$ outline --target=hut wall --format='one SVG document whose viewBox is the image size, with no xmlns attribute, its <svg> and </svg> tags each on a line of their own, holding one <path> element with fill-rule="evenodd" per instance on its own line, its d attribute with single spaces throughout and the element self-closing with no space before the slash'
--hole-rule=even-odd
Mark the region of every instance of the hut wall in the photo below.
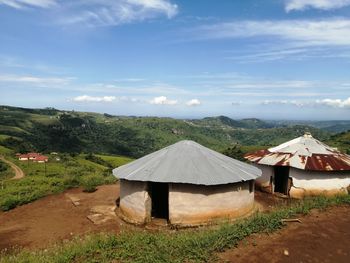
<svg viewBox="0 0 350 263">
<path fill-rule="evenodd" d="M 241 183 L 211 186 L 184 184 L 169 184 L 169 219 L 171 224 L 186 225 L 197 225 L 209 222 L 209 221 L 220 218 L 232 218 L 239 217 L 248 213 L 254 208 L 254 181 L 248 181 Z"/>
<path fill-rule="evenodd" d="M 292 177 L 292 186 L 289 193 L 291 197 L 297 198 L 301 198 L 308 195 L 317 195 L 322 194 L 331 195 L 339 193 L 348 193 L 348 188 L 350 185 L 350 172 L 328 172 L 308 171 L 292 168 L 291 167 L 289 176 Z"/>
<path fill-rule="evenodd" d="M 255 182 L 256 187 L 262 191 L 272 193 L 273 191 L 273 185 L 271 182 L 271 177 L 275 176 L 274 175 L 274 170 L 273 166 L 262 165 L 258 164 L 252 164 L 256 167 L 259 168 L 262 172 L 262 173 L 261 177 L 257 178 Z"/>
<path fill-rule="evenodd" d="M 147 190 L 147 183 L 145 182 L 136 181 L 120 180 L 120 214 L 123 219 L 129 222 L 138 224 L 142 224 L 150 220 L 151 216 L 150 217 L 151 209 L 151 200 Z"/>
</svg>

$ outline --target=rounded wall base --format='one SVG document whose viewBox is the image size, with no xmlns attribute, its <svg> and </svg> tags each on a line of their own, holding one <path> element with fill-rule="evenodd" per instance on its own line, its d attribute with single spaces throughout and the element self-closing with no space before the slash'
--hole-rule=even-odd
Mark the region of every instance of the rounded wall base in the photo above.
<svg viewBox="0 0 350 263">
<path fill-rule="evenodd" d="M 118 207 L 120 208 L 116 210 L 116 214 L 125 222 L 137 225 L 143 225 L 147 223 L 149 221 L 146 216 L 140 214 L 132 210 L 125 207 Z"/>
<path fill-rule="evenodd" d="M 170 224 L 174 226 L 181 227 L 191 227 L 215 224 L 225 221 L 232 221 L 246 217 L 250 215 L 255 212 L 257 209 L 254 202 L 250 205 L 236 210 L 226 211 L 228 210 L 215 211 L 204 213 L 188 216 L 178 216 L 175 218 L 170 218 Z"/>
<path fill-rule="evenodd" d="M 301 188 L 291 187 L 289 194 L 290 197 L 292 198 L 301 199 L 308 196 L 318 196 L 322 195 L 327 196 L 333 196 L 341 194 L 348 194 L 348 190 L 346 188 L 334 189 L 326 189 L 328 190 L 322 189 L 309 189 Z"/>
</svg>

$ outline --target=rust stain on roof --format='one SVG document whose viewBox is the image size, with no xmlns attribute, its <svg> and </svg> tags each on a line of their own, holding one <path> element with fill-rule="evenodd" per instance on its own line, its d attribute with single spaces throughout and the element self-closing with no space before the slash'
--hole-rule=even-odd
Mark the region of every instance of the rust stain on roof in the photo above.
<svg viewBox="0 0 350 263">
<path fill-rule="evenodd" d="M 342 153 L 330 147 L 315 139 L 311 135 L 303 136 L 280 145 L 276 147 L 246 154 L 244 157 L 248 160 L 255 163 L 273 166 L 288 166 L 304 170 L 323 171 L 350 171 L 350 156 Z"/>
</svg>

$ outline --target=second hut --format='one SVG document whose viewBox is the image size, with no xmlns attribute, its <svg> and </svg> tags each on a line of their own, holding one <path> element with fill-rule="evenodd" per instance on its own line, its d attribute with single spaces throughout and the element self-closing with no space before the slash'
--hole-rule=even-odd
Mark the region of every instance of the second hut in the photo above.
<svg viewBox="0 0 350 263">
<path fill-rule="evenodd" d="M 302 198 L 309 195 L 331 195 L 349 192 L 350 184 L 350 156 L 328 146 L 312 137 L 310 133 L 306 133 L 305 135 L 284 143 L 275 147 L 247 154 L 245 158 L 249 160 L 262 170 L 262 176 L 256 181 L 256 185 L 262 190 L 272 193 L 278 193 L 295 198 Z"/>
</svg>

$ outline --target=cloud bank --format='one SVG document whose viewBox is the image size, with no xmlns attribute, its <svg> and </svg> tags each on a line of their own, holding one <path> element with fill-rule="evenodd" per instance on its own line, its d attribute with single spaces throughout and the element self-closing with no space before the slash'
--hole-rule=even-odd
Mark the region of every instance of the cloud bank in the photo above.
<svg viewBox="0 0 350 263">
<path fill-rule="evenodd" d="M 9 6 L 16 9 L 21 9 L 31 7 L 47 8 L 55 6 L 57 4 L 56 0 L 0 0 L 0 4 Z"/>
<path fill-rule="evenodd" d="M 0 4 L 18 9 L 33 8 L 40 8 L 53 9 L 58 16 L 58 23 L 66 25 L 78 24 L 82 24 L 90 26 L 112 26 L 129 23 L 138 22 L 159 17 L 160 16 L 165 16 L 169 19 L 175 16 L 178 12 L 178 6 L 172 3 L 168 0 L 107 0 L 101 1 L 97 0 L 81 1 L 69 1 L 47 0 L 0 0 Z"/>
<path fill-rule="evenodd" d="M 336 108 L 350 108 L 350 97 L 344 100 L 338 99 L 329 99 L 317 100 L 316 103 L 322 105 L 328 106 Z"/>
<path fill-rule="evenodd" d="M 116 100 L 116 97 L 114 96 L 107 96 L 97 97 L 86 95 L 81 95 L 83 96 L 78 96 L 74 98 L 73 97 L 73 101 L 78 102 L 112 102 Z"/>
<path fill-rule="evenodd" d="M 192 106 L 198 106 L 202 103 L 197 99 L 192 99 L 188 101 L 187 100 L 186 105 L 191 107 Z"/>
<path fill-rule="evenodd" d="M 350 5 L 350 0 L 287 0 L 286 3 L 285 8 L 286 12 L 295 11 L 300 11 L 311 8 L 325 10 L 329 10 L 341 8 Z"/>
<path fill-rule="evenodd" d="M 164 96 L 161 96 L 153 98 L 150 102 L 150 104 L 159 105 L 174 105 L 178 104 L 178 101 L 176 100 L 171 100 Z"/>
<path fill-rule="evenodd" d="M 312 20 L 270 20 L 258 21 L 252 20 L 228 22 L 202 26 L 194 29 L 192 33 L 199 39 L 217 39 L 240 38 L 265 37 L 274 37 L 283 40 L 293 41 L 301 46 L 320 46 L 324 45 L 339 46 L 350 46 L 350 19 L 342 18 L 332 18 L 334 19 Z"/>
</svg>

